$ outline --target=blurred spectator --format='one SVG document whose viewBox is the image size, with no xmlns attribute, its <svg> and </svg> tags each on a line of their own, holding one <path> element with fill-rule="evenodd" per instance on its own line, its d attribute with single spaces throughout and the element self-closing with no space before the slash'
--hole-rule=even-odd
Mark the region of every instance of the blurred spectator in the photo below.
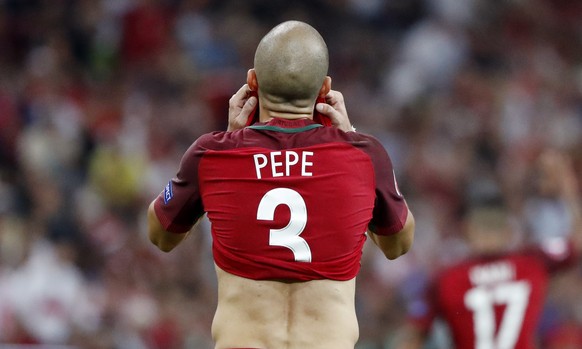
<svg viewBox="0 0 582 349">
<path fill-rule="evenodd" d="M 125 14 L 122 20 L 122 33 L 121 48 L 122 60 L 126 68 L 131 69 L 135 66 L 141 67 L 145 65 L 155 64 L 157 60 L 165 48 L 169 39 L 170 24 L 170 20 L 168 12 L 163 3 L 157 0 L 139 0 L 133 2 L 136 4 Z"/>
</svg>

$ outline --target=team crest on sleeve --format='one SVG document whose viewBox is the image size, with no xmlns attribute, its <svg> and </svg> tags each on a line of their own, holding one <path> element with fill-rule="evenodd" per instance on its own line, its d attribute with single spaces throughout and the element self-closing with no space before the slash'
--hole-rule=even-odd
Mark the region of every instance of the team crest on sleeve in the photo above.
<svg viewBox="0 0 582 349">
<path fill-rule="evenodd" d="M 173 198 L 173 194 L 172 181 L 170 180 L 166 186 L 164 190 L 164 203 L 167 204 Z"/>
</svg>

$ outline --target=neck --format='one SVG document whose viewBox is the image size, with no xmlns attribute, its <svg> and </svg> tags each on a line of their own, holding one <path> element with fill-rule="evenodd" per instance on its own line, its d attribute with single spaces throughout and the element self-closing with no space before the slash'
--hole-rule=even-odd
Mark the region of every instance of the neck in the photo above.
<svg viewBox="0 0 582 349">
<path fill-rule="evenodd" d="M 264 108 L 260 108 L 260 112 L 259 117 L 260 122 L 267 122 L 274 118 L 286 119 L 290 120 L 303 119 L 313 119 L 313 111 L 309 112 L 303 108 L 295 110 L 289 110 L 291 109 L 283 110 L 275 110 Z"/>
<path fill-rule="evenodd" d="M 275 112 L 271 112 L 269 113 L 260 115 L 260 121 L 263 122 L 267 122 L 272 119 L 275 118 L 291 120 L 304 119 L 312 119 L 314 115 L 310 114 L 288 113 Z"/>
<path fill-rule="evenodd" d="M 306 103 L 303 105 L 298 105 L 286 103 L 274 103 L 262 97 L 259 101 L 259 120 L 262 122 L 266 122 L 274 118 L 287 119 L 291 120 L 300 119 L 313 119 L 314 102 Z"/>
</svg>

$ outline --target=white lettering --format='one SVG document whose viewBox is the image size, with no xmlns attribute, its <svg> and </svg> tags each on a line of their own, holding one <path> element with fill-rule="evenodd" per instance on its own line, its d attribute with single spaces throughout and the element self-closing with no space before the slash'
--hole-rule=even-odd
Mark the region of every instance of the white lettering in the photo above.
<svg viewBox="0 0 582 349">
<path fill-rule="evenodd" d="M 298 163 L 299 159 L 299 157 L 297 153 L 293 151 L 287 151 L 286 154 L 286 173 L 285 171 L 286 176 L 289 176 L 290 174 L 290 170 L 291 166 L 295 165 Z M 293 160 L 289 159 L 293 156 Z"/>
<path fill-rule="evenodd" d="M 272 176 L 275 177 L 279 177 L 283 176 L 283 172 L 277 172 L 276 168 L 279 167 L 280 167 L 284 164 L 281 162 L 276 162 L 275 157 L 281 155 L 281 151 L 276 151 L 278 152 L 271 152 L 270 155 L 272 172 Z"/>
<path fill-rule="evenodd" d="M 267 156 L 263 154 L 254 154 L 254 160 L 256 171 L 257 179 L 261 179 L 261 172 L 260 170 L 266 166 L 268 162 Z M 259 159 L 263 160 L 261 161 L 263 162 L 259 162 Z"/>
<path fill-rule="evenodd" d="M 302 153 L 302 162 L 301 171 L 302 169 L 301 175 L 304 176 L 312 176 L 312 174 L 311 172 L 307 172 L 306 168 L 309 167 L 310 167 L 314 164 L 312 162 L 308 162 L 307 160 L 307 156 L 313 156 L 313 152 L 310 152 L 306 151 Z"/>
<path fill-rule="evenodd" d="M 257 179 L 261 179 L 270 174 L 271 177 L 287 177 L 292 176 L 293 172 L 302 176 L 313 176 L 312 169 L 313 163 L 312 157 L 315 153 L 308 151 L 298 152 L 288 150 L 290 151 L 274 151 L 267 154 L 253 154 L 254 163 Z M 270 173 L 265 173 L 264 170 L 268 171 L 267 167 L 271 169 Z"/>
</svg>

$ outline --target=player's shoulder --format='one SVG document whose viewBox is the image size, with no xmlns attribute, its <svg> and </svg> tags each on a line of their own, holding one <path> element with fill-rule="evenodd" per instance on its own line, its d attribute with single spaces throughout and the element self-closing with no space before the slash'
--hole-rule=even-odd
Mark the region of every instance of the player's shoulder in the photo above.
<svg viewBox="0 0 582 349">
<path fill-rule="evenodd" d="M 387 152 L 384 146 L 376 137 L 372 135 L 367 133 L 357 132 L 345 132 L 334 128 L 334 130 L 328 130 L 329 128 L 327 126 L 323 132 L 332 132 L 336 135 L 332 141 L 339 141 L 344 142 L 360 150 L 365 152 L 369 155 L 374 157 L 374 155 L 381 154 L 383 155 Z"/>
<path fill-rule="evenodd" d="M 345 135 L 350 139 L 350 144 L 361 151 L 367 154 L 373 163 L 381 167 L 384 167 L 391 171 L 392 169 L 392 161 L 389 149 L 376 137 L 370 134 L 358 132 L 349 132 Z"/>
<path fill-rule="evenodd" d="M 198 150 L 222 150 L 229 149 L 235 147 L 242 135 L 242 130 L 232 131 L 233 132 L 225 131 L 215 131 L 204 134 L 199 137 L 192 145 L 192 147 Z"/>
<path fill-rule="evenodd" d="M 220 131 L 216 131 L 201 135 L 197 139 L 193 141 L 183 155 L 183 159 L 195 159 L 203 157 L 208 151 L 217 151 L 229 149 L 233 147 L 233 143 L 228 136 L 228 132 Z"/>
<path fill-rule="evenodd" d="M 362 132 L 347 132 L 339 131 L 344 134 L 345 134 L 345 137 L 350 141 L 354 142 L 358 142 L 375 146 L 381 145 L 380 141 L 374 136 L 371 134 L 366 133 Z"/>
</svg>

